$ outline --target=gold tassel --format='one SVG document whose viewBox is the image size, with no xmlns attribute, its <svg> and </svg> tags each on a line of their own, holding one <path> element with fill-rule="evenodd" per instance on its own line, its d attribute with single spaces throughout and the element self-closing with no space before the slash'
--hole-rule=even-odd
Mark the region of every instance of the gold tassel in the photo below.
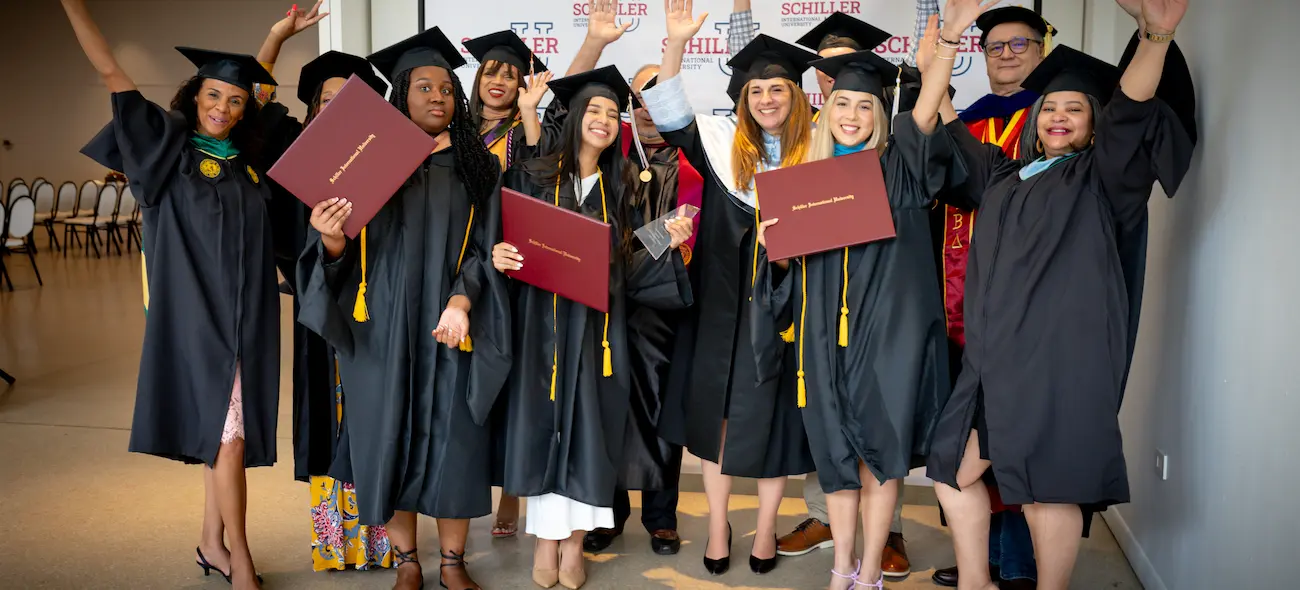
<svg viewBox="0 0 1300 590">
<path fill-rule="evenodd" d="M 603 342 L 604 351 L 603 349 L 603 377 L 612 377 L 612 352 L 609 346 L 609 342 L 607 340 Z"/>
<path fill-rule="evenodd" d="M 804 408 L 806 404 L 806 389 L 804 363 L 804 341 L 807 304 L 807 276 L 806 257 L 801 257 L 800 262 L 802 277 L 802 305 L 799 326 L 798 365 L 797 402 L 799 408 Z"/>
<path fill-rule="evenodd" d="M 611 377 L 613 373 L 612 362 L 612 352 L 610 348 L 609 335 L 609 313 L 605 312 L 602 342 L 603 349 L 603 377 Z M 603 184 L 603 178 L 598 167 L 598 183 L 601 191 L 602 207 L 602 215 L 603 221 L 607 224 L 609 223 L 607 209 L 606 195 Z"/>
<path fill-rule="evenodd" d="M 806 407 L 806 391 L 805 374 L 803 370 L 798 371 L 797 398 L 798 407 L 802 408 Z"/>
<path fill-rule="evenodd" d="M 356 322 L 363 323 L 369 321 L 370 317 L 366 303 L 365 296 L 367 289 L 367 266 L 366 255 L 367 229 L 363 227 L 360 236 L 360 256 L 361 280 L 358 288 L 353 317 Z"/>
<path fill-rule="evenodd" d="M 456 267 L 456 274 L 459 274 L 470 236 L 475 213 L 475 207 L 471 205 L 464 237 L 461 250 L 460 250 Z M 467 333 L 458 346 L 459 350 L 463 352 L 473 352 L 472 340 Z"/>
<path fill-rule="evenodd" d="M 794 325 L 793 323 L 784 330 L 779 333 L 783 341 L 787 343 L 793 343 L 795 340 L 795 334 Z"/>
<path fill-rule="evenodd" d="M 842 278 L 843 282 L 842 291 L 842 306 L 840 310 L 839 331 L 838 346 L 843 347 L 848 347 L 848 319 L 849 309 L 847 305 L 848 275 L 848 248 L 846 247 L 843 252 L 843 271 Z"/>
<path fill-rule="evenodd" d="M 557 373 L 558 368 L 556 364 L 553 364 L 551 377 L 550 384 L 550 401 L 554 402 L 556 393 Z"/>
<path fill-rule="evenodd" d="M 459 344 L 459 350 L 465 352 L 472 352 L 473 350 L 472 340 L 471 340 L 470 336 L 466 335 Z"/>
<path fill-rule="evenodd" d="M 1054 27 L 1049 24 L 1047 27 L 1047 32 L 1044 36 L 1043 46 L 1044 48 L 1044 56 L 1050 53 L 1053 47 L 1053 38 L 1056 31 Z"/>
<path fill-rule="evenodd" d="M 558 295 L 553 294 L 553 359 L 552 372 L 550 386 L 550 401 L 554 402 L 556 398 L 556 391 L 558 367 Z"/>
</svg>

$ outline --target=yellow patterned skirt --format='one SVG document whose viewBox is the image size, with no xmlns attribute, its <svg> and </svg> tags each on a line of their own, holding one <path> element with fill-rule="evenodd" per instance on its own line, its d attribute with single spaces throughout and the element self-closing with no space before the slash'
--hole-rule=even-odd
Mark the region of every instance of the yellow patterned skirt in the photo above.
<svg viewBox="0 0 1300 590">
<path fill-rule="evenodd" d="M 355 490 L 352 485 L 324 476 L 313 476 L 311 480 L 311 515 L 313 524 L 312 545 L 313 567 L 315 571 L 341 570 L 353 565 L 357 570 L 392 567 L 392 554 L 389 540 L 384 526 L 363 526 L 359 522 Z M 341 383 L 339 379 L 336 360 L 336 408 L 341 422 L 343 408 Z"/>
</svg>

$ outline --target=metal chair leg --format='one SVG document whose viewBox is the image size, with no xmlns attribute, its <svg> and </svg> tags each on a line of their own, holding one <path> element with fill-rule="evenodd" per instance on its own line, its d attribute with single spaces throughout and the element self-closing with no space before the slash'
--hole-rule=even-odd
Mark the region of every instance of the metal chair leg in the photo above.
<svg viewBox="0 0 1300 590">
<path fill-rule="evenodd" d="M 6 381 L 9 385 L 13 385 L 16 381 L 14 377 L 6 372 L 0 368 L 0 380 Z"/>
<path fill-rule="evenodd" d="M 0 258 L 0 277 L 4 278 L 5 281 L 10 292 L 14 291 L 14 287 L 6 266 L 2 258 Z"/>
<path fill-rule="evenodd" d="M 43 286 L 43 281 L 41 276 L 39 270 L 35 256 L 34 249 L 28 248 L 26 252 L 28 256 L 37 279 L 38 279 L 38 285 Z"/>
</svg>

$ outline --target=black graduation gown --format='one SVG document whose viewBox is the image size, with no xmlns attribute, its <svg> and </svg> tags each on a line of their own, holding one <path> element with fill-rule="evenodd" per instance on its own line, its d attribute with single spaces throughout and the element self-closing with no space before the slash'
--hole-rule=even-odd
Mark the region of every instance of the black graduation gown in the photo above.
<svg viewBox="0 0 1300 590">
<path fill-rule="evenodd" d="M 947 137 L 923 136 L 907 112 L 897 118 L 895 135 L 881 158 L 896 234 L 896 238 L 847 248 L 848 347 L 838 345 L 845 271 L 845 249 L 816 254 L 792 261 L 788 271 L 782 272 L 763 261 L 755 298 L 756 318 L 771 318 L 766 331 L 793 323 L 796 329 L 796 350 L 802 347 L 807 397 L 802 416 L 821 485 L 825 493 L 861 488 L 858 465 L 861 460 L 880 482 L 905 477 L 911 468 L 924 462 L 936 421 L 950 394 L 947 339 L 940 291 L 929 241 L 929 208 L 935 194 L 944 186 L 953 156 Z"/>
<path fill-rule="evenodd" d="M 671 442 L 685 447 L 695 456 L 716 463 L 723 445 L 723 421 L 727 420 L 723 473 L 740 477 L 771 478 L 812 472 L 814 468 L 797 403 L 794 365 L 776 360 L 782 372 L 775 376 L 761 376 L 754 351 L 750 299 L 753 285 L 755 212 L 731 196 L 709 163 L 694 120 L 685 129 L 661 134 L 667 142 L 683 150 L 689 162 L 705 177 L 699 227 L 690 273 L 696 288 L 696 305 L 688 311 L 678 330 L 660 420 L 660 436 Z M 792 356 L 794 347 L 788 345 L 782 353 Z M 776 332 L 768 336 L 780 339 Z"/>
<path fill-rule="evenodd" d="M 325 338 L 338 353 L 343 387 L 348 396 L 341 443 L 330 476 L 356 484 L 360 523 L 379 526 L 391 518 L 395 510 L 416 512 L 437 518 L 475 518 L 491 512 L 489 430 L 484 426 L 486 409 L 478 413 L 470 410 L 477 397 L 492 397 L 499 391 L 508 361 L 498 356 L 500 332 L 486 332 L 505 307 L 503 292 L 488 284 L 499 279 L 484 272 L 481 261 L 490 259 L 489 233 L 481 228 L 494 213 L 479 210 L 470 229 L 471 198 L 454 171 L 452 149 L 431 155 L 367 226 L 366 263 L 368 322 L 358 323 L 352 316 L 362 275 L 360 244 L 350 240 L 342 257 L 326 262 L 319 234 L 313 230 L 299 263 L 301 322 Z M 451 295 L 466 294 L 472 302 L 471 329 L 473 354 L 439 344 L 432 335 Z M 456 268 L 463 244 L 466 248 L 459 273 Z"/>
<path fill-rule="evenodd" d="M 632 392 L 625 434 L 625 452 L 619 475 L 619 488 L 627 490 L 657 490 L 676 489 L 680 476 L 681 447 L 668 442 L 659 436 L 659 425 L 676 332 L 685 314 L 685 310 L 662 310 L 628 301 L 628 329 L 632 378 Z M 638 182 L 632 224 L 639 227 L 671 212 L 677 205 L 678 196 L 679 152 L 677 148 L 666 146 L 646 149 L 652 175 L 651 182 Z M 633 248 L 644 249 L 637 239 Z M 624 129 L 623 133 L 635 133 L 635 129 Z"/>
<path fill-rule="evenodd" d="M 959 122 L 947 126 L 961 148 L 969 175 L 968 192 L 980 213 L 969 258 L 965 305 L 967 343 L 961 376 L 937 427 L 928 462 L 930 478 L 955 486 L 958 465 L 972 428 L 980 428 L 981 454 L 989 459 L 1004 504 L 1054 503 L 1077 504 L 1093 509 L 1130 500 L 1118 415 L 1124 375 L 1128 360 L 1129 300 L 1116 236 L 1140 224 L 1155 180 L 1173 192 L 1188 168 L 1192 144 L 1171 110 L 1158 98 L 1138 104 L 1118 91 L 1097 119 L 1095 146 L 1027 180 L 1019 180 L 1020 162 L 1009 160 L 997 147 L 980 144 Z"/>
<path fill-rule="evenodd" d="M 658 309 L 679 309 L 692 304 L 691 286 L 679 251 L 656 260 L 641 250 L 627 264 L 619 253 L 628 214 L 619 215 L 615 208 L 625 206 L 610 174 L 604 180 L 613 238 L 610 277 L 609 340 L 612 356 L 612 375 L 604 378 L 602 340 L 605 314 L 527 284 L 513 282 L 513 363 L 503 399 L 504 455 L 504 492 L 513 496 L 530 497 L 553 493 L 593 506 L 611 507 L 622 461 L 632 382 L 632 368 L 627 316 L 630 301 Z M 600 188 L 594 186 L 579 209 L 573 196 L 575 191 L 571 179 L 560 186 L 560 205 L 598 220 L 602 218 Z M 539 187 L 519 165 L 505 174 L 505 186 L 553 203 L 555 187 Z M 553 356 L 558 347 L 559 360 L 554 402 L 550 400 Z"/>
<path fill-rule="evenodd" d="M 134 90 L 112 94 L 113 120 L 81 151 L 102 165 L 126 174 L 143 215 L 143 249 L 150 295 L 129 450 L 191 463 L 215 464 L 237 367 L 241 373 L 246 467 L 271 466 L 276 460 L 275 436 L 279 394 L 279 312 L 271 230 L 266 203 L 271 193 L 259 174 L 242 155 L 225 160 L 197 151 L 189 142 L 192 131 L 181 112 L 168 112 Z"/>
<path fill-rule="evenodd" d="M 324 339 L 297 321 L 300 309 L 296 268 L 298 256 L 305 246 L 309 229 L 311 209 L 269 177 L 264 179 L 271 188 L 272 196 L 269 206 L 272 221 L 276 265 L 291 290 L 293 322 L 292 409 L 294 464 L 294 478 L 299 481 L 307 481 L 311 476 L 326 475 L 333 460 L 339 430 L 335 398 L 335 372 L 332 352 Z M 288 149 L 301 133 L 303 124 L 289 114 L 285 105 L 270 101 L 259 110 L 264 134 L 263 155 L 268 164 L 273 164 Z"/>
</svg>

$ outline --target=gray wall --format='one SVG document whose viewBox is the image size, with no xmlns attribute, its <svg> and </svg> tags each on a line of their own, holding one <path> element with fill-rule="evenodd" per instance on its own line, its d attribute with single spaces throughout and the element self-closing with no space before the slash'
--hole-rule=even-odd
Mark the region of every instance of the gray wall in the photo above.
<svg viewBox="0 0 1300 590">
<path fill-rule="evenodd" d="M 1300 360 L 1300 273 L 1296 147 L 1300 71 L 1291 40 L 1300 28 L 1300 7 L 1292 0 L 1193 1 L 1178 34 L 1196 80 L 1201 140 L 1193 170 L 1174 200 L 1158 192 L 1152 202 L 1149 264 L 1138 349 L 1121 417 L 1133 502 L 1110 512 L 1108 519 L 1146 586 L 1151 589 L 1292 588 L 1300 558 L 1300 520 L 1295 491 L 1300 481 L 1300 389 L 1295 376 Z M 1127 16 L 1111 11 L 1109 20 L 1091 25 L 1119 32 L 1111 48 L 1116 58 L 1133 26 Z M 1161 482 L 1153 465 L 1156 447 L 1170 454 L 1169 479 Z M 1114 7 L 1112 0 L 1095 0 L 1094 17 Z"/>
<path fill-rule="evenodd" d="M 55 182 L 102 178 L 106 170 L 77 152 L 111 117 L 108 92 L 81 51 L 59 2 L 52 0 L 4 0 L 0 2 L 0 69 L 8 83 L 0 96 L 0 137 L 13 143 L 11 150 L 0 149 L 0 179 L 44 177 Z M 193 66 L 172 47 L 184 45 L 256 54 L 272 24 L 283 15 L 289 4 L 281 0 L 88 0 L 87 4 L 121 64 L 147 98 L 166 106 L 182 81 L 195 73 Z M 312 31 L 295 37 L 285 46 L 274 74 L 283 85 L 278 91 L 282 101 L 299 117 L 306 109 L 295 99 L 298 69 L 318 54 L 319 36 Z"/>
</svg>

